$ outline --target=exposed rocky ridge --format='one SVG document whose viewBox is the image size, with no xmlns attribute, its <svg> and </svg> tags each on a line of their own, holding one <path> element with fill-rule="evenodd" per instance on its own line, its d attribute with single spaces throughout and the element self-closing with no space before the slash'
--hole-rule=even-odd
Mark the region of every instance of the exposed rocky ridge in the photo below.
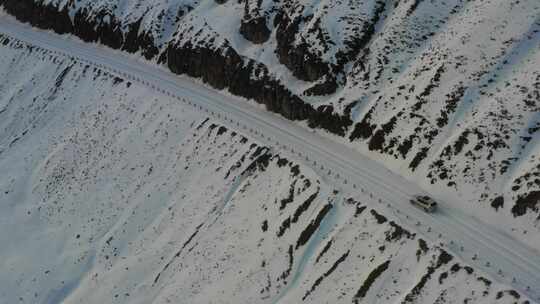
<svg viewBox="0 0 540 304">
<path fill-rule="evenodd" d="M 258 44 L 262 44 L 270 39 L 271 31 L 267 25 L 268 20 L 266 15 L 262 12 L 261 7 L 262 1 L 244 1 L 244 14 L 242 18 L 241 25 L 239 31 L 242 36 L 253 43 Z"/>
<path fill-rule="evenodd" d="M 291 120 L 307 120 L 312 127 L 320 127 L 338 135 L 344 136 L 347 129 L 352 123 L 349 118 L 337 114 L 327 115 L 329 107 L 315 108 L 295 95 L 271 75 L 263 64 L 239 55 L 233 48 L 226 44 L 217 47 L 210 42 L 199 40 L 199 44 L 186 43 L 180 45 L 171 41 L 160 56 L 159 61 L 166 64 L 172 72 L 198 78 L 218 89 L 227 88 L 232 94 L 252 99 L 267 106 L 268 110 L 278 113 Z M 139 51 L 148 59 L 154 59 L 160 52 L 151 33 L 141 31 L 141 20 L 126 25 L 127 31 L 122 32 L 122 25 L 114 16 L 102 11 L 92 14 L 85 8 L 76 11 L 72 22 L 67 5 L 60 9 L 52 4 L 44 4 L 29 0 L 7 0 L 0 2 L 7 11 L 22 21 L 29 22 L 36 27 L 54 30 L 59 33 L 71 33 L 88 42 L 99 42 L 112 48 L 135 52 Z M 240 30 L 254 42 L 259 43 L 268 38 L 269 34 L 264 17 L 246 20 Z M 190 28 L 185 32 L 179 32 L 175 40 L 182 40 L 185 35 L 189 39 L 200 34 L 199 29 Z M 214 40 L 215 36 L 205 37 Z M 320 91 L 315 89 L 310 92 Z M 108 21 L 104 22 L 105 17 Z"/>
<path fill-rule="evenodd" d="M 530 237 L 539 227 L 539 215 L 538 136 L 540 22 L 538 0 L 521 1 L 489 0 L 479 2 L 458 0 L 444 1 L 302 1 L 208 1 L 186 0 L 122 1 L 64 1 L 0 0 L 1 4 L 7 12 L 42 28 L 49 28 L 61 33 L 71 32 L 88 41 L 98 41 L 109 46 L 135 52 L 168 66 L 172 71 L 200 78 L 212 86 L 255 100 L 289 119 L 307 120 L 310 126 L 324 129 L 348 139 L 350 145 L 384 162 L 393 169 L 449 197 L 464 197 L 454 203 L 466 211 L 509 232 L 531 244 L 539 244 Z"/>
<path fill-rule="evenodd" d="M 230 129 L 175 99 L 110 74 L 100 69 L 18 41 L 0 37 L 0 165 L 0 239 L 10 246 L 0 246 L 0 257 L 4 264 L 0 277 L 0 303 L 164 303 L 189 301 L 193 303 L 376 303 L 476 303 L 480 304 L 533 303 L 522 294 L 493 280 L 449 253 L 437 243 L 427 241 L 399 223 L 367 195 L 349 198 L 304 164 L 285 158 L 278 149 L 269 149 L 246 135 Z"/>
</svg>

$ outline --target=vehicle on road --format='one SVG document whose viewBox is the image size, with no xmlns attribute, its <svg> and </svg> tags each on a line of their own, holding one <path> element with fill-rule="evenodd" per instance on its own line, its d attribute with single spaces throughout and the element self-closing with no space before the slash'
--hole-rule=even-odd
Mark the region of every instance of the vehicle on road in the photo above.
<svg viewBox="0 0 540 304">
<path fill-rule="evenodd" d="M 435 212 L 437 208 L 437 202 L 432 198 L 426 195 L 418 195 L 416 196 L 415 196 L 410 200 L 411 204 L 412 204 L 422 209 L 426 212 L 431 213 Z"/>
</svg>

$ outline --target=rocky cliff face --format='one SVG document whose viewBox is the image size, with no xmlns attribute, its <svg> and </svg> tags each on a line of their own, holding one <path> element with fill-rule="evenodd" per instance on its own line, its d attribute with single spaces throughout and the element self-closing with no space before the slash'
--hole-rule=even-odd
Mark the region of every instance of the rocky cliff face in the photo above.
<svg viewBox="0 0 540 304">
<path fill-rule="evenodd" d="M 148 59 L 167 66 L 173 72 L 199 78 L 211 85 L 254 100 L 289 119 L 306 121 L 311 127 L 323 129 L 343 138 L 352 147 L 368 154 L 444 197 L 462 197 L 453 203 L 485 221 L 496 223 L 504 230 L 533 244 L 530 231 L 538 231 L 540 179 L 539 139 L 540 79 L 540 8 L 537 0 L 514 1 L 498 0 L 475 1 L 455 0 L 445 1 L 395 0 L 345 1 L 277 1 L 273 0 L 210 1 L 184 0 L 122 1 L 0 0 L 5 11 L 38 27 L 52 29 L 60 33 L 72 33 L 87 41 L 97 41 L 111 47 L 138 53 Z"/>
<path fill-rule="evenodd" d="M 219 45 L 212 41 L 221 35 L 206 24 L 196 28 L 188 21 L 177 24 L 178 28 L 172 40 L 162 44 L 158 44 L 152 33 L 141 27 L 142 17 L 133 23 L 123 24 L 116 15 L 112 14 L 105 9 L 94 11 L 86 7 L 74 9 L 73 4 L 65 6 L 61 9 L 53 4 L 44 4 L 30 0 L 22 1 L 3 1 L 4 8 L 19 19 L 40 28 L 52 29 L 59 33 L 72 33 L 88 42 L 99 42 L 112 48 L 125 50 L 129 52 L 139 52 L 148 60 L 156 59 L 167 65 L 172 72 L 198 78 L 218 89 L 227 89 L 233 94 L 252 99 L 267 106 L 268 110 L 278 113 L 291 120 L 307 120 L 311 126 L 323 128 L 339 135 L 344 136 L 347 129 L 352 123 L 349 118 L 339 115 L 327 115 L 328 107 L 315 108 L 293 93 L 273 75 L 269 73 L 268 69 L 263 63 L 241 55 L 224 39 Z M 251 17 L 246 7 L 246 13 L 239 30 L 244 37 L 254 43 L 262 43 L 268 39 L 270 34 L 265 17 Z M 296 55 L 283 54 L 283 61 L 291 63 L 290 66 L 304 67 L 301 53 L 295 52 Z M 315 77 L 317 63 L 307 67 L 306 77 Z M 192 15 L 184 16 L 192 7 L 187 6 L 185 11 L 180 9 L 177 18 L 194 19 Z M 164 33 L 157 33 L 156 36 L 160 36 Z"/>
<path fill-rule="evenodd" d="M 276 303 L 476 303 L 480 304 L 533 303 L 522 294 L 471 267 L 436 242 L 428 242 L 401 223 L 366 194 L 348 196 L 304 164 L 288 158 L 278 149 L 270 149 L 245 134 L 229 129 L 187 104 L 89 65 L 0 36 L 0 231 L 2 270 L 0 274 L 0 303 L 185 303 Z"/>
</svg>

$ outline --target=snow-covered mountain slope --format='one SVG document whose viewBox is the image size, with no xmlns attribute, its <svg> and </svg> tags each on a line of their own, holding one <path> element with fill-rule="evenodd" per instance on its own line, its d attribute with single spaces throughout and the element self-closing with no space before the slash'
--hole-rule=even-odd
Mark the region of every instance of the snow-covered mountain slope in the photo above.
<svg viewBox="0 0 540 304">
<path fill-rule="evenodd" d="M 54 29 L 58 33 L 73 33 L 87 41 L 95 41 L 130 52 L 137 52 L 148 59 L 166 65 L 171 71 L 196 77 L 218 89 L 226 89 L 234 94 L 251 98 L 290 119 L 307 121 L 309 126 L 324 129 L 340 137 L 342 141 L 428 188 L 439 198 L 450 200 L 465 211 L 487 222 L 500 223 L 503 230 L 519 239 L 538 232 L 540 189 L 539 131 L 540 127 L 540 3 L 536 0 L 511 1 L 503 0 L 468 1 L 377 0 L 365 1 L 296 1 L 151 0 L 86 0 L 76 1 L 54 0 L 0 0 L 0 4 L 9 13 L 38 27 Z"/>
<path fill-rule="evenodd" d="M 401 225 L 394 216 L 375 209 L 368 196 L 349 197 L 307 166 L 218 123 L 167 96 L 159 94 L 91 66 L 2 37 L 0 41 L 0 199 L 0 303 L 386 303 L 532 303 L 526 297 L 466 264 L 435 243 L 425 241 L 410 229 Z"/>
</svg>

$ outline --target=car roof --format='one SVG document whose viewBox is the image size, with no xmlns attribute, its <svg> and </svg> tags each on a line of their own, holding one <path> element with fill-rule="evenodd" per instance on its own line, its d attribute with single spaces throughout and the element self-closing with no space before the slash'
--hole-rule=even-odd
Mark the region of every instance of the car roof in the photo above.
<svg viewBox="0 0 540 304">
<path fill-rule="evenodd" d="M 417 198 L 425 201 L 430 203 L 431 204 L 436 204 L 435 200 L 432 198 L 426 195 L 418 195 Z"/>
</svg>

